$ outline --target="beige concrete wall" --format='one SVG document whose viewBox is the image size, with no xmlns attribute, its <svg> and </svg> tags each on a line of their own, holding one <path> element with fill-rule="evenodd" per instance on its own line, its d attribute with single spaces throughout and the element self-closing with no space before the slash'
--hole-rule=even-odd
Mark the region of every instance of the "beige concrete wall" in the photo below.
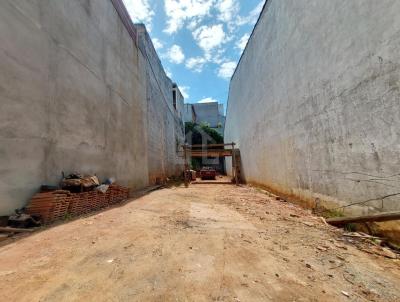
<svg viewBox="0 0 400 302">
<path fill-rule="evenodd" d="M 24 205 L 41 184 L 57 184 L 63 172 L 95 173 L 102 179 L 113 176 L 120 183 L 136 189 L 148 184 L 147 149 L 145 142 L 147 120 L 145 70 L 145 62 L 110 1 L 106 0 L 87 1 L 73 0 L 0 0 L 0 215 L 10 214 L 14 209 Z"/>
<path fill-rule="evenodd" d="M 357 207 L 348 207 L 349 213 L 361 213 L 396 210 L 400 210 L 400 195 L 389 197 L 384 196 L 400 193 L 400 2 L 396 0 L 338 0 L 332 1 L 292 0 L 283 1 L 269 0 L 256 27 L 237 69 L 231 81 L 225 135 L 225 140 L 237 142 L 241 152 L 245 180 L 272 188 L 278 192 L 306 201 L 310 206 L 314 206 L 316 198 L 320 198 L 328 208 L 363 201 L 372 200 Z"/>
</svg>

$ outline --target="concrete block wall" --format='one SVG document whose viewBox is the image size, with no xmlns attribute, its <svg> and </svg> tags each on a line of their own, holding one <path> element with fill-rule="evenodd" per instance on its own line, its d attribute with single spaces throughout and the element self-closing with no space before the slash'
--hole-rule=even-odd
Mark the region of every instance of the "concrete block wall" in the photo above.
<svg viewBox="0 0 400 302">
<path fill-rule="evenodd" d="M 196 113 L 197 122 L 200 124 L 201 123 L 208 123 L 212 129 L 217 127 L 220 120 L 219 119 L 219 105 L 216 101 L 211 103 L 199 103 L 193 104 L 194 109 Z"/>
<path fill-rule="evenodd" d="M 148 130 L 153 124 L 148 118 L 156 117 L 163 108 L 159 108 L 154 116 L 148 115 L 146 67 L 147 61 L 128 32 L 115 8 L 110 0 L 0 0 L 0 216 L 12 213 L 14 209 L 24 206 L 42 184 L 58 184 L 62 172 L 96 173 L 100 178 L 115 177 L 120 184 L 136 189 L 149 185 L 148 148 Z"/>
<path fill-rule="evenodd" d="M 167 177 L 181 175 L 184 168 L 182 154 L 179 153 L 180 147 L 184 142 L 183 111 L 183 98 L 178 87 L 174 88 L 174 84 L 166 74 L 148 33 L 143 25 L 136 25 L 138 34 L 139 48 L 145 59 L 146 81 L 146 90 L 147 124 L 148 163 L 149 175 L 149 183 L 154 184 L 165 181 Z M 177 95 L 176 109 L 173 105 L 173 90 L 176 89 Z"/>
<path fill-rule="evenodd" d="M 231 81 L 224 140 L 237 142 L 242 158 L 244 176 L 247 181 L 263 185 L 283 194 L 295 197 L 313 207 L 318 199 L 327 207 L 343 206 L 352 203 L 371 200 L 358 206 L 346 208 L 347 213 L 359 214 L 378 211 L 400 210 L 400 168 L 400 2 L 396 0 L 377 1 L 373 0 L 332 1 L 296 0 L 268 0 Z"/>
</svg>

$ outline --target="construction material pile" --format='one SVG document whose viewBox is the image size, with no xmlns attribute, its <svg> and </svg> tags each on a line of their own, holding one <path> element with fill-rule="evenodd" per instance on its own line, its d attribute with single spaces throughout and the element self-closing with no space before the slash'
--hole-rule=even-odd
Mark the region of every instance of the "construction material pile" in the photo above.
<svg viewBox="0 0 400 302">
<path fill-rule="evenodd" d="M 61 190 L 57 190 L 53 192 L 40 193 L 36 194 L 31 200 L 29 204 L 26 209 L 26 213 L 31 215 L 40 216 L 42 223 L 46 224 L 65 218 L 67 214 L 69 206 L 69 198 L 70 192 Z"/>
<path fill-rule="evenodd" d="M 59 220 L 64 219 L 69 216 L 78 216 L 90 213 L 124 201 L 129 197 L 129 189 L 114 183 L 95 186 L 91 186 L 90 191 L 85 191 L 81 190 L 83 187 L 79 181 L 75 181 L 79 190 L 73 189 L 71 185 L 72 181 L 68 181 L 68 186 L 70 190 L 65 190 L 65 185 L 63 190 L 53 190 L 49 192 L 45 192 L 37 193 L 30 201 L 25 210 L 25 213 L 33 216 L 40 217 L 42 224 L 49 224 Z"/>
</svg>

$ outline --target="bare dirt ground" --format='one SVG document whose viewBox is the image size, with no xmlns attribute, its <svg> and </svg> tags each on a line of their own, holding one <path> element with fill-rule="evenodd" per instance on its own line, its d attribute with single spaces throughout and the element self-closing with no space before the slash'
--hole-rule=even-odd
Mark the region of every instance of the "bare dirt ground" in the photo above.
<svg viewBox="0 0 400 302">
<path fill-rule="evenodd" d="M 159 190 L 120 206 L 89 217 L 78 219 L 34 234 L 11 243 L 0 248 L 0 301 L 352 301 L 400 301 L 400 278 L 399 261 L 367 253 L 351 244 L 342 241 L 342 232 L 324 224 L 321 220 L 295 205 L 275 200 L 253 188 L 202 184 L 186 189 L 182 187 Z"/>
</svg>

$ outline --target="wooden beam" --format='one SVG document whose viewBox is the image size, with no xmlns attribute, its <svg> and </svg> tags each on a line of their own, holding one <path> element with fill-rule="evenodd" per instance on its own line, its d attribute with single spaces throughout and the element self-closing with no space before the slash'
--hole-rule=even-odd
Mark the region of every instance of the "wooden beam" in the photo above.
<svg viewBox="0 0 400 302">
<path fill-rule="evenodd" d="M 238 176 L 237 170 L 238 172 L 237 168 L 237 164 L 236 153 L 234 148 L 235 144 L 233 143 L 232 143 L 232 169 L 234 169 L 234 172 L 235 182 L 238 187 L 239 183 Z"/>
<path fill-rule="evenodd" d="M 339 217 L 326 219 L 327 223 L 332 224 L 330 225 L 338 226 L 343 225 L 349 223 L 353 223 L 374 222 L 379 222 L 396 220 L 400 220 L 400 211 L 395 211 L 393 212 L 379 213 L 375 214 L 362 216 L 344 217 Z"/>
<path fill-rule="evenodd" d="M 232 153 L 233 150 L 229 149 L 190 149 L 186 151 L 194 153 L 199 152 L 204 152 L 202 153 L 209 152 L 228 152 Z"/>
<path fill-rule="evenodd" d="M 194 148 L 192 147 L 198 148 L 205 147 L 203 148 L 213 147 L 233 146 L 236 144 L 234 143 L 229 143 L 227 144 L 209 144 L 205 145 L 207 144 L 201 145 L 203 144 L 192 145 L 188 145 L 188 148 Z"/>
<path fill-rule="evenodd" d="M 189 155 L 192 157 L 227 157 L 232 156 L 232 152 L 230 151 L 224 150 L 226 151 L 216 151 L 192 152 L 188 152 L 188 156 Z"/>
<path fill-rule="evenodd" d="M 187 145 L 185 145 L 184 148 L 184 181 L 186 189 L 188 186 L 189 188 L 189 180 L 188 178 L 189 168 L 187 154 Z"/>
<path fill-rule="evenodd" d="M 15 233 L 32 232 L 36 231 L 34 230 L 36 229 L 24 229 L 18 228 L 4 227 L 0 227 L 0 232 Z"/>
</svg>

